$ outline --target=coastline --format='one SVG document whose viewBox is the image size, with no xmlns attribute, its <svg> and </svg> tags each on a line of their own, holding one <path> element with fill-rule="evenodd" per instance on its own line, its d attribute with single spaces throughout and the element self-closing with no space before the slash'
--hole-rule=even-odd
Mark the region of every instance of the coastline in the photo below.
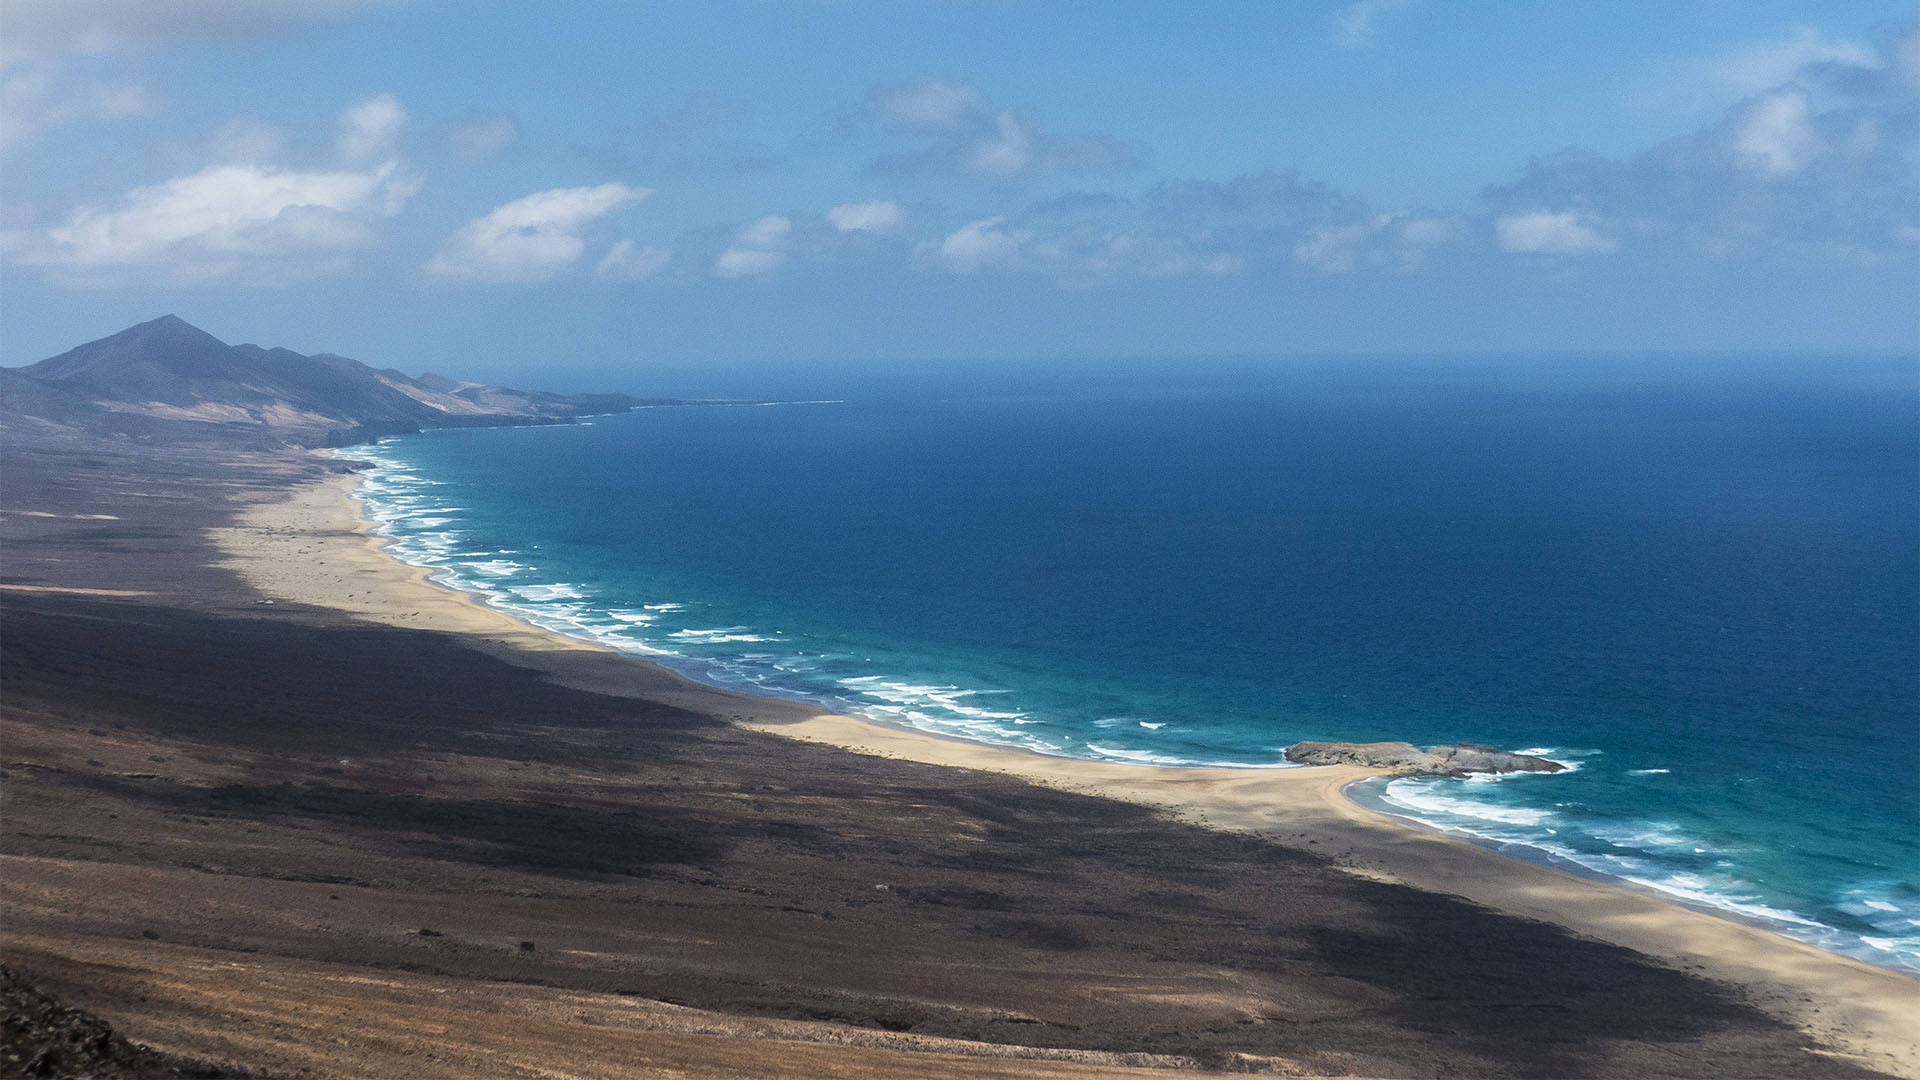
<svg viewBox="0 0 1920 1080">
<path fill-rule="evenodd" d="M 538 668 L 565 685 L 653 701 L 720 703 L 737 724 L 783 736 L 914 762 L 1003 773 L 1052 787 L 1153 806 L 1192 824 L 1246 832 L 1334 857 L 1356 874 L 1465 898 L 1488 908 L 1555 924 L 1743 988 L 1755 1005 L 1876 1066 L 1914 1077 L 1920 1068 L 1920 981 L 1752 927 L 1613 884 L 1522 861 L 1363 807 L 1343 795 L 1346 786 L 1373 775 L 1364 769 L 1322 767 L 1276 770 L 1181 768 L 1057 758 L 876 725 L 792 702 L 752 697 L 699 684 L 649 662 L 533 627 L 457 591 L 433 584 L 426 571 L 392 559 L 361 513 L 351 474 L 295 487 L 285 501 L 256 503 L 212 537 L 234 569 L 264 594 L 334 609 L 374 622 L 462 635 L 504 660 Z"/>
</svg>

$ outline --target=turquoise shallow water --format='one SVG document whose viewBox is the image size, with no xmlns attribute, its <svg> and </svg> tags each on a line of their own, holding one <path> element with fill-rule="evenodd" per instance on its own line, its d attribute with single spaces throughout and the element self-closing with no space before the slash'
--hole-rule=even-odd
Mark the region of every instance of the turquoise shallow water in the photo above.
<svg viewBox="0 0 1920 1080">
<path fill-rule="evenodd" d="M 1282 746 L 1304 738 L 1472 741 L 1540 752 L 1578 767 L 1570 773 L 1495 780 L 1392 781 L 1372 792 L 1383 807 L 1532 856 L 1569 860 L 1883 964 L 1920 970 L 1920 445 L 1909 360 L 1842 376 L 1806 367 L 1659 364 L 1535 369 L 1454 364 L 1379 370 L 1234 367 L 1199 376 L 1170 367 L 806 386 L 830 404 L 653 409 L 561 427 L 433 432 L 346 452 L 371 464 L 364 494 L 399 556 L 532 622 L 655 658 L 712 682 L 818 701 L 887 722 L 1047 752 L 1126 761 L 1276 767 Z"/>
</svg>

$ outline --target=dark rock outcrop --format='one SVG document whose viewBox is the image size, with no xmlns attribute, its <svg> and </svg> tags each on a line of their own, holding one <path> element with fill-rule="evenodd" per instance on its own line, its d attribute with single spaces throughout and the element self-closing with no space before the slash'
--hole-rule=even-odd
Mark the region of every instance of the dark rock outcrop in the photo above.
<svg viewBox="0 0 1920 1080">
<path fill-rule="evenodd" d="M 1289 762 L 1312 765 L 1344 764 L 1382 770 L 1399 776 L 1445 776 L 1460 777 L 1475 773 L 1561 772 L 1566 766 L 1545 758 L 1465 743 L 1438 746 L 1423 750 L 1407 742 L 1381 742 L 1367 743 L 1306 741 L 1287 747 L 1283 754 Z"/>
<path fill-rule="evenodd" d="M 115 1032 L 106 1022 L 30 985 L 6 964 L 0 964 L 0 1077 L 82 1077 L 121 1080 L 173 1080 L 177 1078 L 243 1078 L 255 1075 L 240 1069 L 182 1058 L 133 1043 Z"/>
</svg>

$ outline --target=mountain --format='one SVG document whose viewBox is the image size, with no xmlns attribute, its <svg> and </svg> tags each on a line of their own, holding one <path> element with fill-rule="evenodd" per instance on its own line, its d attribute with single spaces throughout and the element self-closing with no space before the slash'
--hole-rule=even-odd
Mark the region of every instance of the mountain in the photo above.
<svg viewBox="0 0 1920 1080">
<path fill-rule="evenodd" d="M 428 373 L 417 379 L 331 354 L 302 355 L 287 349 L 228 344 L 170 314 L 22 368 L 0 369 L 0 430 L 17 433 L 121 436 L 147 442 L 317 446 L 339 445 L 430 428 L 563 422 L 580 416 L 623 411 L 651 402 L 621 394 L 563 395 L 463 382 Z"/>
</svg>

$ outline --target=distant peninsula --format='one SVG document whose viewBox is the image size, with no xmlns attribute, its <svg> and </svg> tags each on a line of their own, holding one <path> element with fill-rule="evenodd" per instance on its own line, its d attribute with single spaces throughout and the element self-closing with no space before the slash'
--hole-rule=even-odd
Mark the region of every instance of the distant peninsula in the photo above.
<svg viewBox="0 0 1920 1080">
<path fill-rule="evenodd" d="M 671 399 L 642 399 L 619 393 L 566 395 L 466 382 L 429 373 L 414 377 L 333 354 L 304 355 L 288 349 L 226 343 L 174 315 L 166 315 L 22 368 L 0 368 L 0 430 L 56 438 L 114 438 L 163 445 L 216 445 L 253 449 L 342 446 L 435 428 L 564 423 L 583 416 L 623 412 L 640 406 L 682 403 Z"/>
</svg>

